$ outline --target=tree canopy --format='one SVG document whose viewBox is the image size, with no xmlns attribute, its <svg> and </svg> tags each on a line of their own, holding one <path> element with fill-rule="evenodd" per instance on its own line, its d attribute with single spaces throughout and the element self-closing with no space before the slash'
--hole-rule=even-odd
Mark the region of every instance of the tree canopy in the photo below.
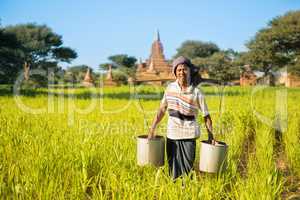
<svg viewBox="0 0 300 200">
<path fill-rule="evenodd" d="M 107 70 L 109 66 L 113 66 L 111 67 L 120 72 L 116 73 L 119 75 L 117 76 L 121 76 L 120 74 L 124 74 L 122 75 L 122 80 L 127 80 L 127 77 L 124 76 L 133 76 L 135 75 L 136 67 L 136 63 L 137 59 L 136 58 L 132 56 L 128 56 L 127 54 L 117 54 L 108 57 L 109 63 L 104 63 L 99 65 L 100 69 L 103 70 Z"/>
<path fill-rule="evenodd" d="M 15 49 L 21 48 L 20 47 L 20 45 L 16 39 L 15 35 L 11 34 L 5 33 L 3 28 L 0 28 L 0 83 L 12 83 L 15 77 L 16 77 L 19 70 L 19 66 L 23 65 L 22 64 L 21 60 L 16 55 Z"/>
<path fill-rule="evenodd" d="M 21 47 L 19 50 L 20 55 L 24 60 L 29 62 L 34 63 L 38 61 L 52 60 L 65 62 L 69 62 L 73 59 L 77 57 L 76 52 L 70 48 L 62 46 L 63 42 L 61 36 L 53 32 L 51 28 L 50 28 L 45 25 L 38 25 L 31 23 L 27 24 L 21 24 L 13 26 L 9 26 L 4 29 L 5 33 L 14 34 L 18 42 L 20 43 Z"/>
<path fill-rule="evenodd" d="M 24 72 L 25 79 L 29 79 L 29 70 L 37 68 L 50 68 L 48 67 L 56 68 L 58 62 L 70 62 L 77 57 L 77 53 L 71 48 L 62 46 L 63 44 L 62 37 L 52 31 L 53 30 L 45 25 L 39 25 L 32 23 L 22 24 L 12 26 L 8 26 L 4 28 L 3 33 L 7 35 L 12 35 L 15 39 L 18 44 L 18 48 L 14 48 L 14 55 L 17 59 L 22 61 Z M 18 69 L 22 70 L 18 63 L 15 64 L 18 65 Z"/>
<path fill-rule="evenodd" d="M 88 68 L 90 68 L 91 72 L 92 73 L 93 73 L 92 68 L 86 65 L 75 65 L 77 66 L 73 66 L 69 67 L 65 70 L 64 79 L 66 82 L 79 83 L 83 80 Z"/>
<path fill-rule="evenodd" d="M 112 62 L 113 65 L 119 67 L 134 68 L 135 66 L 135 64 L 137 60 L 136 58 L 132 56 L 128 56 L 127 54 L 116 54 L 118 55 L 113 55 L 107 58 Z"/>
<path fill-rule="evenodd" d="M 221 51 L 217 52 L 210 56 L 205 58 L 199 57 L 192 60 L 193 64 L 200 68 L 200 71 L 207 71 L 211 78 L 213 78 L 222 81 L 228 81 L 236 79 L 239 77 L 240 69 L 238 63 L 236 63 L 236 59 L 239 55 L 238 53 L 233 51 L 234 50 L 228 49 L 230 50 Z"/>
<path fill-rule="evenodd" d="M 175 56 L 173 57 L 184 56 L 188 58 L 191 59 L 202 57 L 200 58 L 208 57 L 215 53 L 220 51 L 219 47 L 215 44 L 211 42 L 207 42 L 192 40 L 188 40 L 184 42 L 183 42 L 179 48 L 178 47 L 177 52 Z"/>
<path fill-rule="evenodd" d="M 118 54 L 110 56 L 109 55 L 108 60 L 111 62 L 105 63 L 103 63 L 99 65 L 100 69 L 104 69 L 107 70 L 110 64 L 112 67 L 113 68 L 134 68 L 136 67 L 135 64 L 137 60 L 136 58 L 132 56 L 128 56 L 127 54 Z"/>
<path fill-rule="evenodd" d="M 276 70 L 283 67 L 288 67 L 288 70 L 292 73 L 300 73 L 300 67 L 298 61 L 300 58 L 300 11 L 291 11 L 282 16 L 279 16 L 271 20 L 266 27 L 258 31 L 254 38 L 250 40 L 247 44 L 249 51 L 246 57 L 249 63 L 253 65 L 258 69 L 262 71 L 266 74 L 271 70 Z"/>
</svg>

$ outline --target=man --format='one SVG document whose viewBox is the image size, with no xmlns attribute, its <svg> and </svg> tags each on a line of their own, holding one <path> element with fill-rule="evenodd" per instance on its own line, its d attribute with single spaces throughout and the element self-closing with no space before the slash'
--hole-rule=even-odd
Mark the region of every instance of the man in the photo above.
<svg viewBox="0 0 300 200">
<path fill-rule="evenodd" d="M 200 135 L 200 129 L 197 121 L 198 109 L 202 112 L 204 119 L 210 142 L 213 142 L 212 123 L 205 100 L 204 96 L 200 90 L 196 86 L 198 85 L 193 83 L 193 80 L 197 80 L 198 70 L 187 58 L 180 56 L 173 61 L 173 72 L 177 80 L 168 85 L 156 116 L 155 117 L 151 128 L 148 135 L 149 140 L 155 136 L 155 130 L 157 126 L 162 119 L 166 111 L 168 110 L 169 116 L 167 128 L 167 156 L 170 173 L 174 179 L 184 174 L 188 174 L 192 169 L 195 158 L 196 140 Z"/>
</svg>

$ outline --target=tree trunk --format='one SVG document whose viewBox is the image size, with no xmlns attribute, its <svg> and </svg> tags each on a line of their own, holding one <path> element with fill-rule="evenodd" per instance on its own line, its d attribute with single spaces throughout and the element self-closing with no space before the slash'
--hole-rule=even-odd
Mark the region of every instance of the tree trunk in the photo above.
<svg viewBox="0 0 300 200">
<path fill-rule="evenodd" d="M 24 63 L 24 78 L 27 82 L 29 79 L 30 65 L 26 60 Z"/>
</svg>

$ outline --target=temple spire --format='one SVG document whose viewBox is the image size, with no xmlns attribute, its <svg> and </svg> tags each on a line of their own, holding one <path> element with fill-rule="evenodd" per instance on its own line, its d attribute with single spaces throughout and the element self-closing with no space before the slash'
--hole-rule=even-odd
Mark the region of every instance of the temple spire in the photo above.
<svg viewBox="0 0 300 200">
<path fill-rule="evenodd" d="M 113 80 L 112 73 L 112 66 L 110 63 L 109 65 L 108 68 L 109 66 L 108 70 L 106 80 Z"/>
<path fill-rule="evenodd" d="M 90 68 L 88 66 L 87 71 L 84 78 L 83 83 L 84 86 L 89 87 L 94 86 L 94 82 L 92 77 Z"/>
<path fill-rule="evenodd" d="M 158 28 L 157 31 L 157 41 L 160 41 L 160 36 Z"/>
<path fill-rule="evenodd" d="M 92 81 L 91 72 L 90 73 L 90 69 L 88 66 L 87 71 L 85 75 L 84 80 L 85 81 L 89 82 Z"/>
<path fill-rule="evenodd" d="M 116 86 L 117 84 L 118 83 L 113 80 L 112 68 L 112 66 L 110 63 L 108 66 L 107 76 L 106 74 L 106 80 L 104 80 L 104 86 Z"/>
</svg>

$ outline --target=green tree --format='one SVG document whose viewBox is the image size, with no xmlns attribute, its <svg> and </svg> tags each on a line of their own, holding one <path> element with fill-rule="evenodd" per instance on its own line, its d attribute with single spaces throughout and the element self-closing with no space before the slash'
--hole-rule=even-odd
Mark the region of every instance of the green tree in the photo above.
<svg viewBox="0 0 300 200">
<path fill-rule="evenodd" d="M 132 56 L 128 56 L 127 54 L 116 54 L 118 55 L 113 55 L 108 57 L 109 63 L 104 63 L 99 65 L 101 71 L 102 70 L 107 70 L 109 67 L 110 64 L 116 73 L 117 71 L 116 75 L 117 73 L 120 78 L 122 73 L 123 74 L 121 79 L 123 80 L 127 79 L 123 77 L 126 76 L 134 76 L 136 71 L 136 63 L 137 59 L 136 58 Z"/>
<path fill-rule="evenodd" d="M 183 42 L 179 48 L 178 47 L 177 52 L 175 56 L 173 57 L 184 56 L 190 59 L 193 59 L 201 57 L 201 58 L 208 57 L 215 53 L 220 51 L 219 47 L 215 44 L 211 42 L 205 42 L 193 40 L 188 40 L 184 42 Z"/>
<path fill-rule="evenodd" d="M 214 78 L 218 80 L 225 81 L 230 81 L 235 79 L 239 77 L 240 71 L 240 70 L 239 66 L 235 65 L 234 62 L 234 58 L 230 57 L 230 53 L 229 55 L 228 52 L 217 52 L 210 57 L 208 61 L 209 69 L 209 74 Z"/>
<path fill-rule="evenodd" d="M 0 83 L 12 83 L 17 74 L 20 69 L 19 66 L 21 66 L 21 60 L 17 57 L 15 49 L 21 48 L 20 47 L 20 45 L 17 40 L 14 34 L 5 33 L 3 28 L 0 27 Z"/>
<path fill-rule="evenodd" d="M 276 70 L 283 67 L 287 66 L 289 71 L 292 73 L 299 73 L 300 67 L 298 63 L 298 59 L 300 54 L 300 11 L 294 11 L 288 12 L 285 15 L 277 17 L 271 20 L 266 27 L 258 31 L 253 39 L 248 42 L 247 46 L 249 50 L 247 57 L 248 57 L 249 63 L 255 66 L 266 74 L 271 70 Z"/>
<path fill-rule="evenodd" d="M 86 65 L 75 65 L 77 66 L 73 66 L 69 67 L 65 70 L 64 79 L 66 82 L 79 83 L 83 80 L 86 72 L 89 67 Z"/>
<path fill-rule="evenodd" d="M 108 70 L 110 65 L 112 67 L 112 69 L 116 69 L 117 67 L 117 66 L 111 63 L 103 63 L 99 65 L 99 69 L 102 70 Z"/>
<path fill-rule="evenodd" d="M 134 68 L 136 67 L 135 64 L 137 60 L 135 57 L 129 56 L 125 54 L 117 54 L 119 55 L 114 55 L 109 57 L 108 59 L 111 61 L 112 61 L 113 65 L 119 67 Z"/>
<path fill-rule="evenodd" d="M 300 55 L 299 55 L 292 61 L 294 62 L 289 63 L 287 66 L 288 71 L 295 75 L 300 76 Z"/>
<path fill-rule="evenodd" d="M 233 51 L 234 50 L 226 50 L 224 51 L 217 52 L 212 55 L 212 56 L 204 58 L 199 58 L 199 57 L 192 60 L 193 63 L 200 68 L 200 71 L 207 70 L 211 78 L 216 79 L 220 81 L 225 81 L 225 82 L 233 80 L 239 77 L 240 70 L 239 65 L 235 63 L 236 58 L 238 55 L 238 53 Z"/>
<path fill-rule="evenodd" d="M 25 81 L 29 79 L 30 69 L 42 68 L 46 67 L 57 67 L 57 65 L 53 65 L 54 62 L 69 62 L 77 57 L 77 53 L 73 50 L 71 48 L 62 46 L 63 42 L 61 36 L 53 32 L 50 28 L 45 25 L 37 25 L 33 23 L 26 24 L 22 24 L 13 26 L 9 26 L 4 29 L 5 34 L 11 34 L 15 35 L 16 39 L 20 45 L 20 48 L 16 49 L 17 55 L 22 61 L 24 72 Z M 49 66 L 49 62 L 53 63 Z"/>
</svg>

